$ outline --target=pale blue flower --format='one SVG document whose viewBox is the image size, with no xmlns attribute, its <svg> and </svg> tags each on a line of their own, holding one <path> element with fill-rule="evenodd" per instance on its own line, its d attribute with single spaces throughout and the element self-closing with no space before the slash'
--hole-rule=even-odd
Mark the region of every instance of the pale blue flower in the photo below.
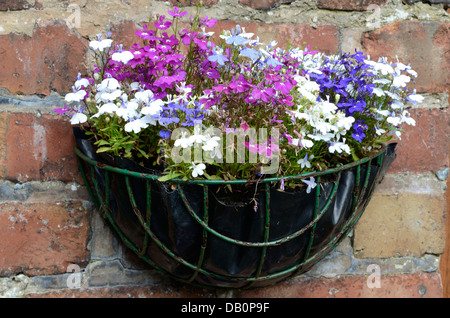
<svg viewBox="0 0 450 318">
<path fill-rule="evenodd" d="M 312 189 L 313 189 L 317 186 L 317 182 L 316 184 L 314 177 L 310 177 L 310 180 L 301 180 L 308 185 L 306 192 L 309 193 L 310 193 Z"/>
</svg>

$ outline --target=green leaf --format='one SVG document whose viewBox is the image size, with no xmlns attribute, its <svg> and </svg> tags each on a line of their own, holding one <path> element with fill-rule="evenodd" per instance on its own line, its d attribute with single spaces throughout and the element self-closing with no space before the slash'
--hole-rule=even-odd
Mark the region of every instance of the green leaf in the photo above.
<svg viewBox="0 0 450 318">
<path fill-rule="evenodd" d="M 102 147 L 97 149 L 97 153 L 106 152 L 111 151 L 112 148 L 110 147 Z"/>
<path fill-rule="evenodd" d="M 167 181 L 171 180 L 180 176 L 182 174 L 180 173 L 175 173 L 171 174 L 165 175 L 159 178 L 158 177 L 158 181 L 164 182 Z"/>
<path fill-rule="evenodd" d="M 360 159 L 353 151 L 351 152 L 352 158 L 354 161 L 359 161 Z"/>
<path fill-rule="evenodd" d="M 98 146 L 110 145 L 110 143 L 108 141 L 104 140 L 98 140 L 98 141 L 94 143 Z"/>
<path fill-rule="evenodd" d="M 223 179 L 215 175 L 212 175 L 212 176 L 208 174 L 205 172 L 204 173 L 204 174 L 207 179 L 214 180 L 221 180 Z"/>
</svg>

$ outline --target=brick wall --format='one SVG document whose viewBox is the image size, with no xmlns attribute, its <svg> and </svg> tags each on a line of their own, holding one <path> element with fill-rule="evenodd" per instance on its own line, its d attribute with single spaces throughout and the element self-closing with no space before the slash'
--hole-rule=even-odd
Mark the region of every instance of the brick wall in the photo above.
<svg viewBox="0 0 450 318">
<path fill-rule="evenodd" d="M 52 111 L 55 106 L 62 105 L 62 98 L 71 88 L 72 83 L 88 58 L 88 39 L 94 38 L 95 34 L 111 30 L 116 41 L 130 43 L 135 30 L 148 20 L 150 14 L 165 13 L 169 7 L 164 1 L 84 0 L 80 1 L 33 0 L 5 1 L 0 2 L 0 297 L 315 297 L 442 297 L 443 288 L 439 268 L 440 257 L 445 248 L 445 217 L 448 194 L 446 187 L 449 168 L 449 42 L 450 10 L 444 1 L 358 0 L 206 0 L 203 10 L 206 15 L 219 20 L 216 29 L 233 27 L 237 22 L 248 31 L 263 35 L 262 41 L 276 38 L 280 44 L 288 40 L 294 45 L 305 43 L 328 54 L 361 49 L 373 59 L 383 55 L 393 59 L 398 56 L 410 63 L 419 74 L 415 87 L 426 99 L 420 107 L 410 110 L 418 124 L 403 134 L 398 157 L 379 186 L 368 208 L 350 237 L 309 272 L 295 279 L 272 287 L 227 293 L 205 290 L 177 284 L 149 268 L 116 240 L 93 208 L 79 173 L 73 148 L 74 143 L 69 122 Z M 379 266 L 381 277 L 380 288 L 369 288 L 367 281 L 371 263 Z M 81 282 L 72 289 L 67 282 L 73 269 L 81 271 Z M 197 0 L 182 0 L 181 4 L 191 11 Z"/>
</svg>

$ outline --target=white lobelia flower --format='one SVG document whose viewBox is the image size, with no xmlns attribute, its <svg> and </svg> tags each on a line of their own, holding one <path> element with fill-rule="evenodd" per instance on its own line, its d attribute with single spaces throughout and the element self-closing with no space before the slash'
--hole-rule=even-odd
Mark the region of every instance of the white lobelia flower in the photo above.
<svg viewBox="0 0 450 318">
<path fill-rule="evenodd" d="M 142 108 L 141 113 L 145 115 L 150 115 L 152 116 L 160 114 L 161 110 L 162 112 L 162 107 L 164 104 L 164 103 L 161 99 L 157 99 L 157 100 L 152 101 L 146 106 Z"/>
<path fill-rule="evenodd" d="M 189 139 L 192 144 L 196 143 L 201 144 L 207 140 L 205 135 L 200 134 L 194 134 L 189 137 Z"/>
<path fill-rule="evenodd" d="M 143 129 L 147 128 L 148 127 L 148 123 L 145 119 L 141 118 L 137 118 L 128 122 L 124 127 L 125 131 L 130 132 L 132 131 L 137 134 L 138 133 Z"/>
<path fill-rule="evenodd" d="M 376 96 L 380 97 L 385 95 L 383 90 L 381 88 L 375 87 L 374 87 L 372 91 Z"/>
<path fill-rule="evenodd" d="M 79 102 L 83 100 L 86 95 L 86 91 L 84 90 L 82 90 L 76 91 L 74 87 L 73 89 L 74 91 L 65 95 L 65 101 L 70 103 L 71 102 Z"/>
<path fill-rule="evenodd" d="M 401 122 L 401 118 L 396 116 L 391 116 L 387 117 L 386 121 L 394 126 L 398 126 Z"/>
<path fill-rule="evenodd" d="M 101 100 L 102 100 L 106 102 L 111 101 L 113 101 L 121 97 L 123 92 L 120 90 L 115 90 L 115 91 L 103 93 L 102 92 L 100 96 Z"/>
<path fill-rule="evenodd" d="M 382 128 L 380 128 L 378 124 L 375 127 L 376 134 L 380 136 L 386 133 L 386 130 Z"/>
<path fill-rule="evenodd" d="M 90 84 L 88 79 L 86 78 L 79 78 L 79 79 L 75 81 L 74 85 L 77 90 L 79 90 L 88 87 L 89 85 Z"/>
<path fill-rule="evenodd" d="M 313 141 L 308 139 L 303 138 L 300 140 L 300 144 L 305 148 L 312 148 L 314 145 Z"/>
<path fill-rule="evenodd" d="M 124 102 L 122 103 L 122 107 L 120 107 L 116 110 L 116 114 L 120 117 L 128 121 L 130 119 L 138 116 L 139 115 L 137 111 L 139 105 L 135 102 L 134 101 L 130 101 L 128 102 Z"/>
<path fill-rule="evenodd" d="M 126 51 L 121 51 L 113 53 L 111 57 L 111 59 L 115 61 L 122 62 L 123 64 L 127 64 L 128 62 L 134 58 L 134 56 L 132 52 L 128 51 L 124 50 Z"/>
<path fill-rule="evenodd" d="M 149 103 L 149 102 L 153 97 L 154 95 L 152 91 L 150 90 L 142 90 L 144 91 L 140 91 L 136 92 L 135 97 L 136 100 L 138 100 L 138 102 L 141 102 L 145 104 Z"/>
<path fill-rule="evenodd" d="M 105 51 L 103 50 L 110 47 L 112 43 L 112 40 L 110 39 L 101 40 L 101 34 L 97 34 L 97 40 L 91 41 L 89 44 L 89 45 L 92 49 L 97 50 L 101 52 Z"/>
<path fill-rule="evenodd" d="M 189 137 L 186 137 L 187 132 L 183 131 L 182 133 L 181 131 L 181 137 L 176 140 L 175 139 L 174 145 L 175 147 L 179 147 L 186 148 L 191 147 L 193 144 Z"/>
<path fill-rule="evenodd" d="M 332 142 L 329 147 L 329 152 L 332 153 L 336 153 L 334 152 L 340 153 L 344 152 L 348 154 L 352 154 L 351 153 L 350 147 L 346 144 L 345 145 L 345 140 L 344 138 L 344 142 Z"/>
<path fill-rule="evenodd" d="M 70 121 L 72 125 L 81 124 L 86 122 L 87 120 L 87 116 L 85 114 L 78 112 L 73 115 Z"/>
<path fill-rule="evenodd" d="M 192 169 L 192 175 L 194 178 L 200 175 L 203 175 L 206 168 L 205 164 L 201 163 L 197 165 L 193 162 L 190 168 L 188 169 Z"/>
<path fill-rule="evenodd" d="M 219 142 L 221 139 L 220 137 L 216 136 L 210 137 L 212 136 L 208 135 L 206 137 L 206 141 L 205 141 L 203 146 L 202 147 L 203 150 L 208 151 L 213 151 L 217 149 L 218 146 L 219 148 Z"/>
<path fill-rule="evenodd" d="M 421 95 L 416 94 L 416 89 L 414 89 L 412 94 L 411 94 L 407 96 L 407 100 L 411 102 L 415 105 L 418 103 L 422 103 L 424 99 L 425 98 Z"/>
<path fill-rule="evenodd" d="M 415 121 L 410 115 L 408 111 L 404 110 L 402 113 L 401 118 L 401 122 L 404 122 L 409 125 L 414 126 L 415 126 L 416 122 Z"/>
<path fill-rule="evenodd" d="M 112 103 L 106 103 L 99 108 L 97 113 L 92 116 L 93 117 L 98 117 L 103 114 L 108 113 L 108 114 L 112 114 L 118 110 L 118 106 L 116 104 Z"/>
<path fill-rule="evenodd" d="M 111 92 L 116 90 L 120 88 L 120 84 L 117 79 L 116 79 L 112 77 L 107 77 L 109 78 L 104 79 L 101 83 L 97 85 L 97 90 L 100 91 Z"/>
<path fill-rule="evenodd" d="M 411 82 L 410 81 L 410 77 L 402 74 L 394 77 L 392 85 L 398 87 L 406 87 L 407 83 Z"/>
</svg>

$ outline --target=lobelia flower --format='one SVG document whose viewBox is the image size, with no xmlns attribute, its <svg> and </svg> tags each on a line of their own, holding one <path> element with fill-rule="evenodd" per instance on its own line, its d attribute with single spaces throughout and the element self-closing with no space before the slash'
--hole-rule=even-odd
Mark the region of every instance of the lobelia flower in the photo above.
<svg viewBox="0 0 450 318">
<path fill-rule="evenodd" d="M 206 151 L 216 151 L 219 146 L 219 142 L 221 139 L 221 138 L 217 136 L 212 136 L 208 135 L 205 137 L 205 141 L 203 143 L 202 149 Z M 212 157 L 214 157 L 213 155 Z"/>
<path fill-rule="evenodd" d="M 189 169 L 192 169 L 192 177 L 194 177 L 195 178 L 204 174 L 204 170 L 206 169 L 206 165 L 202 163 L 196 165 L 193 161 L 192 164 Z"/>
<path fill-rule="evenodd" d="M 170 132 L 169 130 L 165 131 L 167 130 L 160 130 L 159 132 L 159 136 L 164 139 L 166 139 L 170 138 L 171 133 Z"/>
<path fill-rule="evenodd" d="M 308 154 L 305 154 L 305 157 L 302 159 L 300 159 L 297 161 L 298 165 L 299 163 L 302 169 L 306 167 L 307 168 L 311 168 L 311 164 L 308 159 Z M 310 160 L 314 158 L 314 155 L 310 155 L 309 160 L 310 158 Z"/>
<path fill-rule="evenodd" d="M 175 147 L 179 147 L 186 148 L 191 147 L 193 144 L 192 140 L 188 137 L 186 137 L 187 132 L 182 131 L 184 132 L 181 133 L 181 137 L 175 140 L 174 145 Z"/>
<path fill-rule="evenodd" d="M 126 130 L 124 131 L 130 132 L 132 131 L 137 134 L 142 130 L 148 127 L 148 126 L 150 122 L 148 119 L 149 118 L 144 117 L 138 118 L 140 117 L 134 117 L 136 118 L 131 118 L 129 122 L 125 124 L 124 129 Z"/>
<path fill-rule="evenodd" d="M 81 73 L 78 73 L 78 77 L 74 84 L 74 86 L 76 90 L 80 90 L 88 87 L 90 84 L 89 80 L 86 78 L 81 78 Z"/>
<path fill-rule="evenodd" d="M 306 183 L 308 187 L 307 186 L 306 193 L 308 193 L 309 194 L 313 188 L 314 189 L 317 185 L 316 181 L 315 183 L 315 179 L 316 178 L 312 177 L 311 176 L 309 180 L 302 179 L 302 182 Z"/>
<path fill-rule="evenodd" d="M 280 186 L 280 190 L 284 191 L 285 189 L 285 184 L 283 176 L 281 179 Z"/>
<path fill-rule="evenodd" d="M 121 63 L 126 64 L 134 58 L 134 56 L 132 52 L 128 51 L 122 51 L 121 49 L 121 51 L 113 53 L 111 59 L 118 62 L 123 62 Z"/>
<path fill-rule="evenodd" d="M 61 115 L 63 115 L 67 113 L 68 112 L 74 110 L 71 108 L 67 108 L 65 104 L 65 106 L 61 108 L 55 108 L 54 111 Z"/>
<path fill-rule="evenodd" d="M 65 101 L 69 103 L 74 102 L 79 102 L 83 100 L 87 94 L 85 90 L 76 90 L 74 86 L 73 88 L 73 92 L 65 95 Z"/>
<path fill-rule="evenodd" d="M 164 102 L 160 99 L 156 99 L 158 100 L 155 100 L 148 102 L 146 106 L 142 108 L 141 113 L 145 115 L 150 115 L 152 116 L 159 115 L 163 109 Z"/>
<path fill-rule="evenodd" d="M 83 113 L 84 108 L 80 107 L 78 107 L 78 109 L 75 114 L 74 113 L 70 120 L 70 121 L 72 125 L 82 124 L 86 122 L 88 120 L 87 116 Z"/>
<path fill-rule="evenodd" d="M 172 10 L 168 10 L 169 15 L 173 16 L 174 17 L 182 17 L 186 15 L 187 15 L 187 13 L 189 12 L 185 11 L 180 12 L 180 8 L 175 6 L 173 10 L 172 12 Z"/>
<path fill-rule="evenodd" d="M 103 52 L 105 49 L 110 47 L 112 43 L 112 40 L 110 39 L 106 39 L 102 40 L 101 37 L 102 36 L 101 34 L 97 34 L 97 40 L 91 41 L 88 46 L 95 50 L 97 50 L 101 52 Z"/>
<path fill-rule="evenodd" d="M 236 33 L 234 29 L 232 29 L 231 32 L 231 36 L 227 37 L 226 39 L 226 43 L 229 44 L 236 46 L 238 46 L 246 44 L 248 41 L 247 39 L 239 35 L 239 33 Z"/>
<path fill-rule="evenodd" d="M 343 142 L 331 142 L 328 149 L 330 153 L 334 153 L 336 152 L 340 154 L 340 153 L 344 152 L 348 154 L 352 154 L 351 153 L 350 147 L 346 144 L 345 145 L 345 140 L 344 138 Z"/>
<path fill-rule="evenodd" d="M 165 30 L 169 28 L 172 24 L 172 22 L 165 20 L 165 16 L 164 15 L 160 15 L 157 20 L 154 25 L 155 25 L 155 27 L 161 30 Z"/>
<path fill-rule="evenodd" d="M 230 60 L 224 55 L 218 53 L 214 50 L 213 49 L 213 54 L 207 57 L 209 61 L 218 63 L 218 64 L 223 66 L 225 63 L 226 62 Z"/>
<path fill-rule="evenodd" d="M 109 103 L 102 105 L 98 110 L 98 112 L 91 117 L 97 118 L 103 114 L 108 113 L 108 114 L 112 114 L 118 110 L 119 109 L 117 105 L 113 103 Z"/>
</svg>

